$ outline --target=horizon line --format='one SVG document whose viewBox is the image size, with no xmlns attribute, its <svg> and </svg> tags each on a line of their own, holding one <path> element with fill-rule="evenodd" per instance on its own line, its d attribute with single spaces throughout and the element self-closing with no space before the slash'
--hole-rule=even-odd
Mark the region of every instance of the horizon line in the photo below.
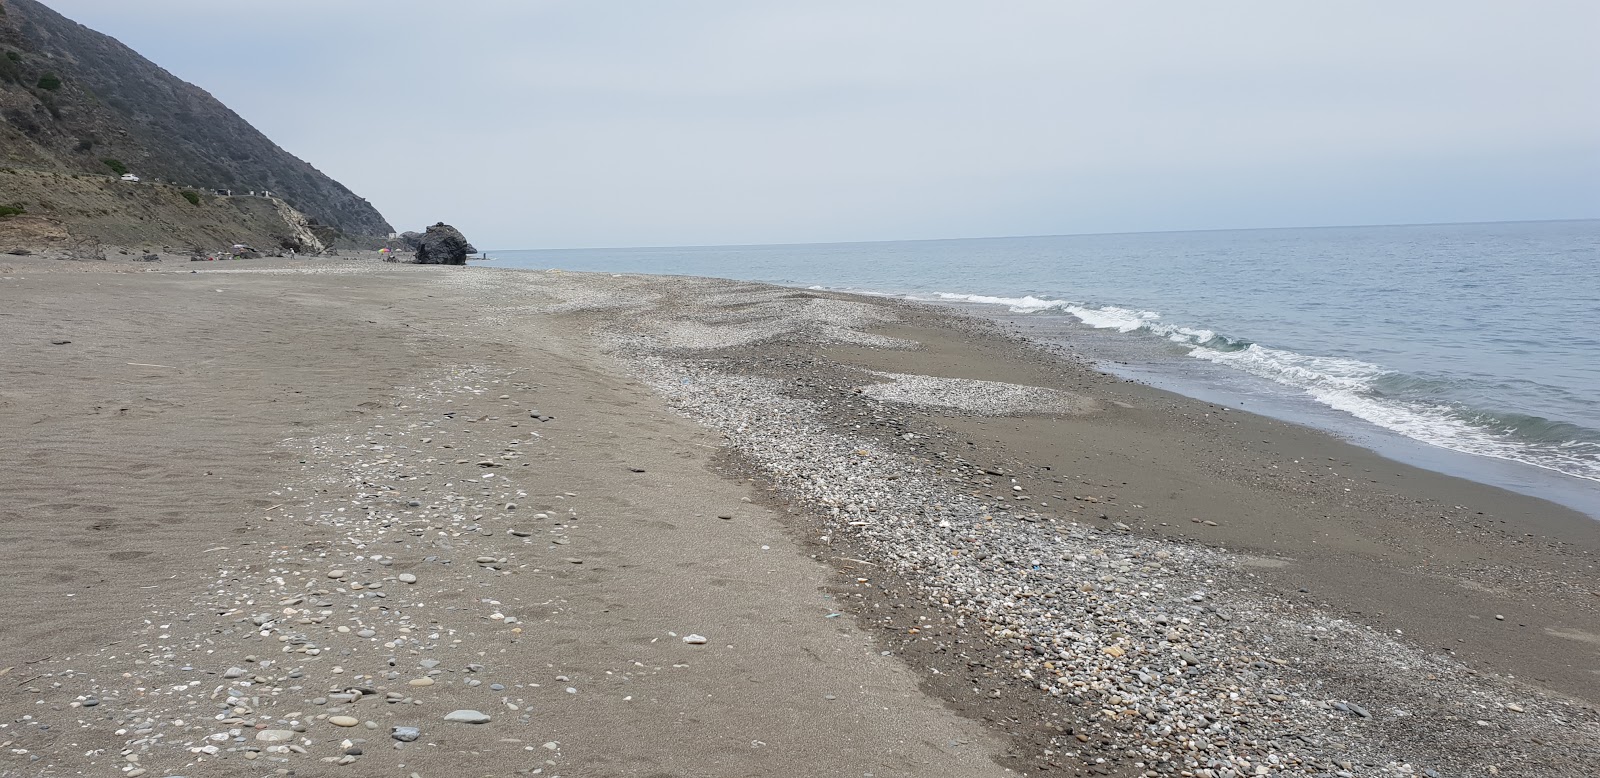
<svg viewBox="0 0 1600 778">
<path fill-rule="evenodd" d="M 610 250 L 699 249 L 854 245 L 889 243 L 943 242 L 1045 238 L 1202 233 L 1249 231 L 1340 229 L 1383 227 L 1416 227 L 1505 224 L 1523 224 L 1600 221 L 1600 216 L 1572 218 L 1492 220 L 1457 222 L 1429 222 L 1240 227 L 1159 230 L 1130 230 L 1098 232 L 916 238 L 750 243 L 604 246 L 579 246 L 509 249 L 494 249 L 487 253 L 513 251 L 587 251 Z"/>
</svg>

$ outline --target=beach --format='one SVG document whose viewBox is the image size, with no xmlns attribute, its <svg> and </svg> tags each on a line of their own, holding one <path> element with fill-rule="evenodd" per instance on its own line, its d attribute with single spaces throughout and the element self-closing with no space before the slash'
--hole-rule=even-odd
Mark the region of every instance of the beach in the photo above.
<svg viewBox="0 0 1600 778">
<path fill-rule="evenodd" d="M 1600 522 L 1552 503 L 1393 462 L 1328 435 L 1121 380 L 988 321 L 905 301 L 713 279 L 394 265 L 369 257 L 200 263 L 71 262 L 0 257 L 0 555 L 0 776 L 91 775 L 640 775 L 1588 776 L 1600 770 Z"/>
</svg>

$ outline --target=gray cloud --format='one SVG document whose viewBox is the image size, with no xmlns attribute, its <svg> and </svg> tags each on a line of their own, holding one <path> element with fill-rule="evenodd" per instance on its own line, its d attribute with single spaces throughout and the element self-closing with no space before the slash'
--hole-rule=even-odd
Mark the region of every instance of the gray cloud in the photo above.
<svg viewBox="0 0 1600 778">
<path fill-rule="evenodd" d="M 603 2 L 298 0 L 217 3 L 213 0 L 50 0 L 53 7 L 124 42 L 222 99 L 283 145 L 367 196 L 400 226 L 453 220 L 484 247 L 514 247 L 812 241 L 1326 224 L 1590 217 L 1600 215 L 1600 61 L 1589 35 L 1600 26 L 1600 6 L 1587 2 L 1244 3 L 888 2 Z"/>
</svg>

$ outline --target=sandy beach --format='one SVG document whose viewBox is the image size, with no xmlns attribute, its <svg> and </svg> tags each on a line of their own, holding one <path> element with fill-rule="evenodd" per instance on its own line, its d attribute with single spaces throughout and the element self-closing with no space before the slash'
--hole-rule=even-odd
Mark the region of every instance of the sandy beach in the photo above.
<svg viewBox="0 0 1600 778">
<path fill-rule="evenodd" d="M 0 701 L 0 776 L 940 776 L 1591 776 L 1600 768 L 1600 522 L 1547 502 L 1406 466 L 1316 432 L 1125 382 L 946 310 L 880 299 L 708 279 L 406 266 L 360 258 L 192 263 L 73 262 L 0 257 Z"/>
</svg>

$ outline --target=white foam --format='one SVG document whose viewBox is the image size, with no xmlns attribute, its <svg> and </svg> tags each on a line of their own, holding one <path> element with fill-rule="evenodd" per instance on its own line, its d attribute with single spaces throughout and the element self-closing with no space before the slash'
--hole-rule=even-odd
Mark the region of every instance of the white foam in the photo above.
<svg viewBox="0 0 1600 778">
<path fill-rule="evenodd" d="M 1005 306 L 1013 313 L 1027 313 L 1053 309 L 1065 309 L 1071 304 L 1066 301 L 1042 299 L 1030 295 L 1017 298 L 939 292 L 934 295 L 934 299 L 941 300 Z"/>
<path fill-rule="evenodd" d="M 1139 311 L 1111 306 L 1093 308 L 1071 305 L 1062 308 L 1087 325 L 1099 329 L 1113 329 L 1125 333 L 1143 329 L 1156 331 L 1160 318 L 1159 313 L 1152 311 Z"/>
<path fill-rule="evenodd" d="M 1435 446 L 1470 454 L 1513 461 L 1600 482 L 1600 464 L 1579 456 L 1561 456 L 1561 445 L 1552 450 L 1535 448 L 1507 439 L 1504 435 L 1466 421 L 1446 407 L 1388 400 L 1370 394 L 1376 380 L 1393 372 L 1381 366 L 1351 359 L 1312 356 L 1253 344 L 1237 352 L 1198 347 L 1189 355 L 1231 367 L 1303 390 L 1317 402 L 1406 437 Z"/>
</svg>

